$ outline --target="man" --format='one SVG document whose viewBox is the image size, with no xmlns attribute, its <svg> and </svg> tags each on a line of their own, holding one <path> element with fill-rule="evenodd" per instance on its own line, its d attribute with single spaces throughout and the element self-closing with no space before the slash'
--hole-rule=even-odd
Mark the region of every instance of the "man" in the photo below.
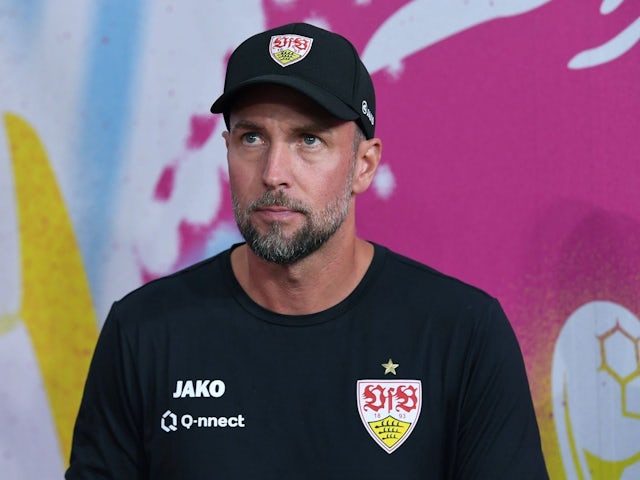
<svg viewBox="0 0 640 480">
<path fill-rule="evenodd" d="M 253 36 L 238 47 L 229 60 L 224 93 L 212 106 L 212 112 L 225 114 L 230 186 L 237 225 L 247 242 L 169 277 L 152 282 L 115 303 L 104 326 L 94 356 L 76 426 L 68 479 L 110 478 L 127 479 L 346 479 L 548 479 L 525 371 L 517 341 L 497 301 L 481 291 L 356 236 L 355 198 L 370 186 L 381 156 L 381 140 L 375 137 L 375 99 L 371 79 L 352 45 L 342 37 L 307 24 L 291 24 Z"/>
</svg>

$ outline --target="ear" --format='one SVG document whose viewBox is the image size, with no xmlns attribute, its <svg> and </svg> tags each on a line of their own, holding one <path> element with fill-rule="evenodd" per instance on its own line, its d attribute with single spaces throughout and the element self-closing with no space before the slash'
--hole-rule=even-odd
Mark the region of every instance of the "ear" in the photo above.
<svg viewBox="0 0 640 480">
<path fill-rule="evenodd" d="M 229 148 L 230 140 L 230 135 L 228 131 L 223 131 L 222 133 L 223 139 L 224 137 L 226 147 L 227 149 Z"/>
<path fill-rule="evenodd" d="M 374 178 L 376 171 L 381 159 L 382 143 L 379 137 L 361 141 L 356 154 L 354 177 L 352 191 L 356 195 L 362 193 L 368 189 Z"/>
</svg>

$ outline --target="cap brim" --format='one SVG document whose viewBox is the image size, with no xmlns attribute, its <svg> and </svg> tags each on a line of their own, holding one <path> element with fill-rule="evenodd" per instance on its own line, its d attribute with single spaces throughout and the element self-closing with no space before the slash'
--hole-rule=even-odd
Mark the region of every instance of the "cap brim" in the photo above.
<svg viewBox="0 0 640 480">
<path fill-rule="evenodd" d="M 356 120 L 360 118 L 359 113 L 355 111 L 344 102 L 337 97 L 327 92 L 322 88 L 305 80 L 296 77 L 280 75 L 264 75 L 247 80 L 238 84 L 232 89 L 226 92 L 215 101 L 210 109 L 212 113 L 228 113 L 229 110 L 236 96 L 243 90 L 249 86 L 263 84 L 275 84 L 289 87 L 307 96 L 337 118 L 344 120 Z"/>
</svg>

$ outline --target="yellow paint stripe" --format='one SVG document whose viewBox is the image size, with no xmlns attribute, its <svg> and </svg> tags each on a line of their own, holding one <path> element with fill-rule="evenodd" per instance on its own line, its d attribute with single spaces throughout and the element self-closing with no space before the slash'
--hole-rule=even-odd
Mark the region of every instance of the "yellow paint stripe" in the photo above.
<svg viewBox="0 0 640 480">
<path fill-rule="evenodd" d="M 599 457 L 586 450 L 585 451 L 585 456 L 591 475 L 592 480 L 619 480 L 621 479 L 626 468 L 640 461 L 640 451 L 634 455 L 627 459 L 618 461 L 606 460 Z"/>
<path fill-rule="evenodd" d="M 563 378 L 563 399 L 565 423 L 571 454 L 571 458 L 575 467 L 578 480 L 584 480 L 585 478 L 581 466 L 577 448 L 570 418 L 570 414 L 568 405 L 569 403 L 568 399 L 566 375 Z"/>
<path fill-rule="evenodd" d="M 630 457 L 630 458 L 618 461 L 605 460 L 597 456 L 585 449 L 583 449 L 591 480 L 620 480 L 626 468 L 640 461 L 640 451 Z M 566 376 L 563 380 L 563 398 L 565 422 L 571 451 L 571 455 L 576 471 L 579 480 L 584 480 L 584 475 L 581 467 L 574 435 L 569 416 Z"/>
<path fill-rule="evenodd" d="M 73 426 L 79 405 L 88 366 L 97 337 L 98 330 L 89 287 L 78 247 L 67 210 L 48 161 L 47 155 L 37 134 L 31 126 L 19 116 L 7 113 L 4 117 L 14 172 L 20 237 L 22 288 L 22 298 L 20 316 L 26 325 L 38 360 L 56 427 L 64 460 L 68 462 Z"/>
</svg>

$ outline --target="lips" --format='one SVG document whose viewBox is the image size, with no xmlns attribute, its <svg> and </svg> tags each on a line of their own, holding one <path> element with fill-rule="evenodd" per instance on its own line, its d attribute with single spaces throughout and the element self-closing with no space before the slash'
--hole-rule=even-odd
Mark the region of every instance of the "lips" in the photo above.
<svg viewBox="0 0 640 480">
<path fill-rule="evenodd" d="M 303 215 L 303 213 L 298 210 L 287 207 L 275 206 L 269 206 L 267 207 L 260 207 L 252 209 L 253 212 L 259 216 L 259 217 L 269 221 L 284 221 L 293 218 L 294 216 Z"/>
<path fill-rule="evenodd" d="M 309 212 L 301 205 L 291 200 L 280 195 L 278 198 L 261 198 L 251 203 L 248 209 L 251 212 L 272 212 L 277 213 L 282 212 L 299 213 L 305 215 Z"/>
<path fill-rule="evenodd" d="M 262 207 L 259 207 L 254 209 L 254 211 L 277 212 L 296 212 L 297 210 L 292 209 L 288 207 L 282 206 L 266 206 Z"/>
</svg>

